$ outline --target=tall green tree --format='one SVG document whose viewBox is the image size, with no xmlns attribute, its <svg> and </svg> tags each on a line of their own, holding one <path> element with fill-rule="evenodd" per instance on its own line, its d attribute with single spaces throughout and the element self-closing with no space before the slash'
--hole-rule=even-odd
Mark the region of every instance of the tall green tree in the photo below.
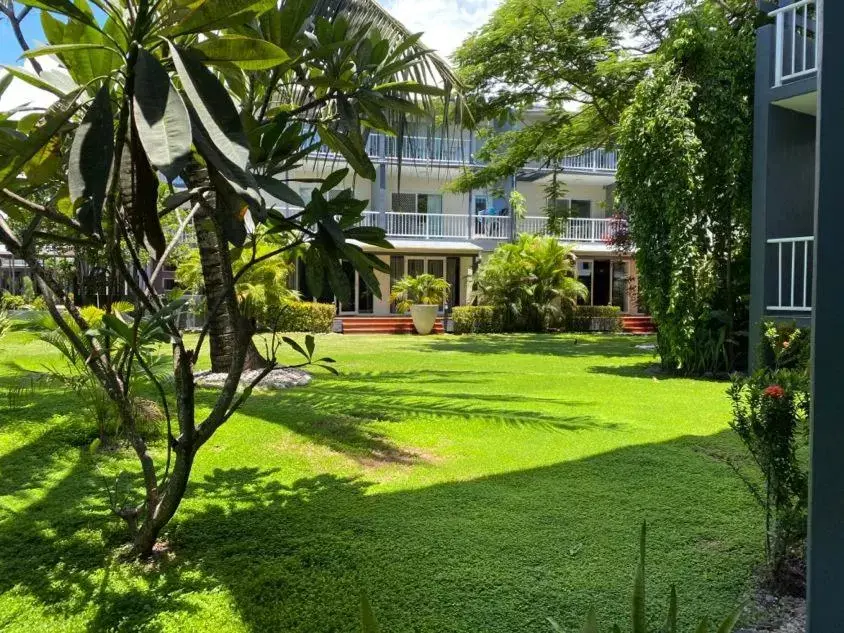
<svg viewBox="0 0 844 633">
<path fill-rule="evenodd" d="M 0 196 L 6 213 L 17 218 L 17 229 L 0 216 L 0 242 L 29 266 L 58 328 L 111 399 L 135 456 L 142 485 L 111 510 L 129 526 L 134 554 L 147 557 L 184 497 L 196 454 L 248 398 L 253 388 L 276 366 L 277 340 L 272 338 L 266 366 L 250 383 L 239 389 L 253 329 L 237 306 L 236 285 L 250 270 L 277 255 L 304 246 L 315 292 L 327 282 L 341 298 L 350 291 L 341 261 L 349 261 L 376 293 L 380 292 L 372 270 L 385 265 L 356 245 L 360 242 L 386 246 L 383 230 L 359 226 L 366 204 L 346 190 L 329 200 L 326 196 L 339 182 L 336 172 L 318 179 L 299 213 L 289 218 L 266 200 L 284 199 L 286 185 L 274 177 L 302 159 L 303 123 L 283 109 L 253 119 L 238 108 L 237 79 L 255 68 L 295 74 L 305 93 L 326 89 L 340 101 L 343 94 L 358 94 L 361 81 L 372 96 L 358 100 L 359 109 L 337 106 L 339 125 L 326 116 L 318 122 L 319 139 L 343 155 L 362 177 L 372 174 L 359 131 L 365 122 L 388 120 L 383 112 L 413 106 L 397 92 L 442 96 L 443 88 L 411 80 L 402 87 L 365 74 L 391 57 L 410 73 L 420 58 L 407 52 L 419 39 L 391 44 L 367 28 L 351 29 L 342 19 L 305 21 L 288 36 L 317 42 L 295 60 L 285 49 L 261 36 L 261 18 L 277 12 L 276 2 L 248 0 L 184 2 L 180 0 L 95 0 L 105 19 L 99 19 L 84 0 L 26 0 L 40 10 L 48 45 L 26 52 L 26 56 L 58 55 L 67 71 L 67 76 L 44 76 L 8 68 L 15 77 L 53 92 L 59 98 L 53 106 L 18 119 L 5 112 L 0 155 Z M 155 275 L 180 236 L 165 237 L 160 218 L 185 202 L 192 208 L 181 227 L 202 210 L 217 240 L 218 294 L 207 303 L 210 316 L 193 346 L 176 326 L 183 301 L 168 302 L 157 294 L 144 258 L 152 258 Z M 48 242 L 101 252 L 106 281 L 115 288 L 127 287 L 138 305 L 129 315 L 108 302 L 99 325 L 93 325 L 37 253 Z M 195 406 L 195 365 L 208 338 L 213 317 L 227 305 L 235 334 L 226 379 L 209 409 Z M 140 430 L 131 377 L 145 373 L 157 391 L 167 422 L 166 445 L 157 459 Z M 149 349 L 164 342 L 172 349 L 172 385 L 159 380 L 144 360 Z M 191 179 L 201 171 L 193 187 L 158 205 L 159 177 Z M 280 240 L 274 251 L 258 251 L 254 228 L 259 223 Z M 293 345 L 310 362 L 327 366 L 331 359 L 316 360 L 312 338 L 305 347 Z M 234 273 L 230 245 L 248 259 Z M 297 73 L 312 60 L 325 65 L 321 72 Z M 288 2 L 305 10 L 310 2 Z M 283 31 L 289 20 L 277 24 Z"/>
<path fill-rule="evenodd" d="M 687 4 L 687 0 L 504 0 L 489 21 L 463 43 L 453 56 L 462 80 L 466 83 L 471 110 L 477 119 L 492 122 L 499 132 L 485 137 L 485 144 L 478 156 L 485 166 L 465 172 L 454 184 L 455 189 L 466 190 L 493 184 L 532 161 L 554 168 L 564 156 L 578 153 L 584 149 L 612 145 L 622 113 L 632 100 L 634 90 L 651 65 L 651 55 L 659 48 L 675 15 Z M 541 115 L 531 115 L 529 110 L 542 106 Z"/>
<path fill-rule="evenodd" d="M 628 214 L 631 237 L 636 246 L 640 285 L 647 307 L 659 324 L 659 350 L 664 364 L 671 369 L 696 373 L 732 370 L 739 358 L 747 325 L 747 295 L 749 291 L 749 235 L 752 175 L 752 112 L 754 85 L 755 3 L 704 1 L 678 18 L 654 60 L 654 73 L 638 85 L 633 103 L 624 113 L 618 135 L 620 162 L 617 176 L 618 194 Z"/>
</svg>

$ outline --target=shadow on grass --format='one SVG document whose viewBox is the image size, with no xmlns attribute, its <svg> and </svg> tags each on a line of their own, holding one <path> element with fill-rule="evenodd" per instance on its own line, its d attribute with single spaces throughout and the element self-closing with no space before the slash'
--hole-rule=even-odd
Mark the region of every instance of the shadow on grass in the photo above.
<svg viewBox="0 0 844 633">
<path fill-rule="evenodd" d="M 530 334 L 512 333 L 514 334 L 441 336 L 423 340 L 429 349 L 437 351 L 454 351 L 481 354 L 513 354 L 548 355 L 578 357 L 595 356 L 629 356 L 636 346 L 652 342 L 653 338 L 606 334 L 579 334 L 573 333 L 560 335 L 546 334 Z M 642 355 L 652 355 L 653 352 L 642 351 Z"/>
<path fill-rule="evenodd" d="M 546 616 L 554 616 L 566 628 L 576 629 L 590 605 L 599 605 L 604 621 L 622 621 L 626 615 L 639 521 L 647 519 L 650 525 L 649 589 L 653 607 L 662 612 L 670 583 L 678 582 L 683 626 L 704 615 L 723 615 L 738 601 L 761 551 L 760 517 L 742 484 L 725 465 L 704 453 L 737 449 L 730 432 L 711 437 L 686 437 L 662 444 L 628 447 L 582 460 L 395 493 L 379 493 L 369 481 L 324 474 L 287 483 L 280 471 L 251 467 L 218 470 L 192 484 L 188 500 L 166 536 L 177 554 L 174 560 L 153 568 L 116 563 L 110 553 L 120 541 L 120 531 L 95 500 L 93 466 L 83 458 L 46 492 L 44 498 L 0 522 L 0 595 L 15 588 L 56 615 L 84 613 L 90 631 L 158 631 L 167 623 L 186 622 L 201 605 L 200 595 L 222 593 L 233 601 L 236 616 L 249 631 L 358 632 L 358 590 L 367 590 L 384 631 L 547 632 Z"/>
<path fill-rule="evenodd" d="M 661 381 L 666 380 L 692 380 L 699 381 L 729 383 L 729 377 L 722 377 L 687 375 L 663 370 L 658 362 L 646 362 L 632 365 L 602 366 L 598 365 L 587 367 L 586 372 L 628 378 L 635 378 Z"/>
<path fill-rule="evenodd" d="M 426 460 L 423 456 L 395 445 L 385 433 L 373 427 L 372 422 L 400 423 L 415 418 L 486 422 L 524 428 L 530 427 L 558 432 L 573 432 L 590 429 L 619 430 L 621 424 L 595 420 L 589 415 L 578 413 L 578 409 L 594 405 L 594 401 L 560 398 L 534 397 L 508 393 L 478 393 L 461 389 L 483 384 L 487 380 L 484 371 L 476 371 L 456 382 L 454 390 L 442 391 L 441 384 L 451 385 L 452 372 L 426 372 L 416 376 L 409 388 L 407 372 L 387 372 L 352 374 L 315 382 L 306 388 L 281 392 L 259 391 L 253 394 L 243 410 L 244 414 L 284 426 L 299 435 L 365 463 L 398 463 L 407 465 Z M 564 414 L 547 412 L 550 407 L 564 408 Z"/>
</svg>

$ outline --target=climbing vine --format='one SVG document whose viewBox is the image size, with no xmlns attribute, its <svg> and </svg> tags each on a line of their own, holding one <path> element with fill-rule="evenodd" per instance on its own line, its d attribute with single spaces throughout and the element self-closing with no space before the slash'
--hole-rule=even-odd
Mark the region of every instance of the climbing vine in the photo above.
<svg viewBox="0 0 844 633">
<path fill-rule="evenodd" d="M 645 301 L 659 326 L 659 352 L 666 368 L 697 374 L 729 371 L 744 361 L 740 352 L 746 345 L 752 162 L 752 100 L 754 81 L 754 22 L 756 10 L 749 1 L 728 12 L 723 3 L 705 2 L 679 18 L 657 56 L 653 72 L 637 86 L 632 104 L 624 111 L 619 128 L 618 194 L 628 215 L 630 236 L 636 245 L 640 287 Z"/>
</svg>

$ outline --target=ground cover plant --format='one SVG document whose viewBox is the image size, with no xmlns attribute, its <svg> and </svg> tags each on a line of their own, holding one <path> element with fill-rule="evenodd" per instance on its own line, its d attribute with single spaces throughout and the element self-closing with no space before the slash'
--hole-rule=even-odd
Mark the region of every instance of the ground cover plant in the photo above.
<svg viewBox="0 0 844 633">
<path fill-rule="evenodd" d="M 648 626 L 661 627 L 672 583 L 677 585 L 681 631 L 690 629 L 704 616 L 723 618 L 752 586 L 751 569 L 764 558 L 761 510 L 720 455 L 739 461 L 750 459 L 729 427 L 730 409 L 723 382 L 671 378 L 652 371 L 655 358 L 634 346 L 648 339 L 577 334 L 443 337 L 319 337 L 318 348 L 336 359 L 342 376 L 317 375 L 311 386 L 282 393 L 258 391 L 197 457 L 190 489 L 181 510 L 163 535 L 172 552 L 154 563 L 123 563 L 114 552 L 125 531 L 109 513 L 105 487 L 118 498 L 128 483 L 114 477 L 127 457 L 122 450 L 90 453 L 97 426 L 83 416 L 73 395 L 38 379 L 14 413 L 0 407 L 0 627 L 5 631 L 359 631 L 359 591 L 365 589 L 383 631 L 549 631 L 548 616 L 566 630 L 580 630 L 591 607 L 599 614 L 601 626 L 629 619 L 632 563 L 638 558 L 637 529 L 648 520 Z M 0 388 L 29 383 L 56 356 L 31 333 L 16 331 L 5 337 L 0 358 Z M 213 404 L 213 392 L 199 391 L 198 410 Z M 153 439 L 149 450 L 161 457 L 165 444 Z"/>
</svg>

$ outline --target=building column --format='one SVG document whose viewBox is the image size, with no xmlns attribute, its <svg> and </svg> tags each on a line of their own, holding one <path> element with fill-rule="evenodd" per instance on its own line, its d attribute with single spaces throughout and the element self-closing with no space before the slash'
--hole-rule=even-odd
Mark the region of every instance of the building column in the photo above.
<svg viewBox="0 0 844 633">
<path fill-rule="evenodd" d="M 753 148 L 754 155 L 752 193 L 751 250 L 751 263 L 750 280 L 752 289 L 749 310 L 749 353 L 748 357 L 751 369 L 755 369 L 757 358 L 757 350 L 761 342 L 761 324 L 765 314 L 767 235 L 767 194 L 768 184 L 767 173 L 770 97 L 774 45 L 774 25 L 767 25 L 759 28 L 756 41 L 756 67 Z"/>
<path fill-rule="evenodd" d="M 844 198 L 844 180 L 839 173 L 844 160 L 844 38 L 838 36 L 844 21 L 844 1 L 832 0 L 818 4 L 818 19 L 821 33 L 820 56 L 816 173 L 814 296 L 812 326 L 812 392 L 809 531 L 808 552 L 808 633 L 827 633 L 841 630 L 844 623 L 844 473 L 844 424 L 841 419 L 844 408 L 844 391 L 841 387 L 841 367 L 844 356 L 844 328 L 840 322 L 844 310 L 844 277 L 840 269 L 840 243 L 844 230 L 844 216 L 841 212 L 841 202 Z"/>
<path fill-rule="evenodd" d="M 371 210 L 378 212 L 378 216 L 379 226 L 386 229 L 387 227 L 386 215 L 387 211 L 387 167 L 385 162 L 376 164 L 376 178 L 371 184 Z"/>
</svg>

